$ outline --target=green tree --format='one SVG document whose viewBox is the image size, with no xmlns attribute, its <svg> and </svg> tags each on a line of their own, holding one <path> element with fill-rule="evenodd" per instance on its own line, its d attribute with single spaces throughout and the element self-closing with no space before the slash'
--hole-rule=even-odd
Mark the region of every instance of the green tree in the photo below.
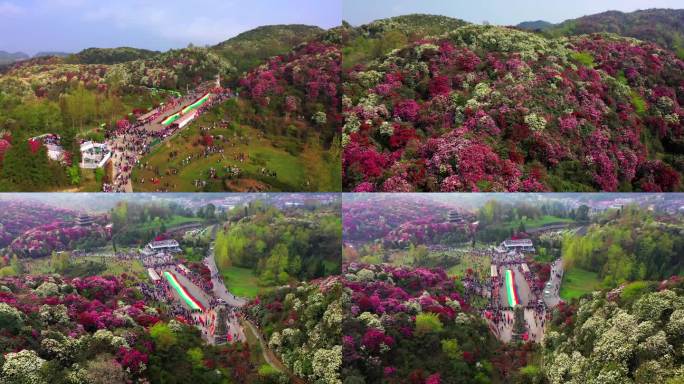
<svg viewBox="0 0 684 384">
<path fill-rule="evenodd" d="M 416 315 L 415 321 L 416 333 L 419 335 L 423 335 L 427 333 L 436 332 L 441 332 L 443 329 L 443 325 L 436 313 L 426 312 Z"/>
<path fill-rule="evenodd" d="M 1 174 L 1 178 L 5 183 L 4 188 L 8 188 L 15 191 L 32 191 L 41 190 L 48 186 L 54 185 L 58 180 L 49 162 L 46 149 L 43 145 L 39 146 L 35 153 L 30 150 L 28 141 L 25 137 L 18 135 L 15 140 L 14 144 L 6 151 Z"/>
<path fill-rule="evenodd" d="M 149 331 L 152 338 L 155 342 L 156 347 L 162 350 L 167 350 L 174 346 L 177 342 L 176 336 L 166 323 L 160 322 L 151 327 Z"/>
</svg>

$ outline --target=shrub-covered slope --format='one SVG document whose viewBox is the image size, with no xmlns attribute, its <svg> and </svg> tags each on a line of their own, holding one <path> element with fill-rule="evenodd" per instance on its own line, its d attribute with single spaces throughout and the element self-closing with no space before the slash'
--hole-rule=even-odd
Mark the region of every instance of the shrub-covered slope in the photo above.
<svg viewBox="0 0 684 384">
<path fill-rule="evenodd" d="M 615 11 L 610 11 L 569 20 L 544 29 L 544 32 L 552 36 L 569 35 L 577 35 L 601 32 L 608 32 L 652 42 L 677 52 L 680 58 L 684 58 L 684 9 L 650 9 L 626 13 Z"/>
<path fill-rule="evenodd" d="M 654 44 L 605 34 L 551 39 L 532 33 L 501 27 L 468 25 L 439 37 L 420 39 L 373 61 L 353 66 L 344 73 L 343 94 L 343 181 L 345 190 L 368 191 L 618 191 L 669 191 L 681 189 L 680 179 L 684 166 L 682 155 L 684 63 L 672 53 Z"/>
</svg>

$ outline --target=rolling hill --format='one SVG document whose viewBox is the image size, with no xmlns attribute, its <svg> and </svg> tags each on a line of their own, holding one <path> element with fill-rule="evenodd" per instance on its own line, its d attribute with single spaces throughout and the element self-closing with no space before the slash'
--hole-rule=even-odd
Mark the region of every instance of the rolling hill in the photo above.
<svg viewBox="0 0 684 384">
<path fill-rule="evenodd" d="M 556 25 L 544 28 L 544 32 L 550 36 L 565 36 L 604 32 L 614 33 L 623 36 L 636 38 L 641 40 L 653 42 L 676 52 L 680 58 L 684 58 L 684 9 L 649 9 L 626 13 L 615 11 L 610 11 L 565 21 Z"/>
<path fill-rule="evenodd" d="M 466 25 L 439 36 L 427 37 L 411 42 L 400 41 L 386 52 L 373 51 L 373 45 L 382 39 L 358 35 L 343 47 L 343 103 L 344 189 L 359 191 L 665 191 L 681 190 L 683 126 L 681 82 L 684 78 L 684 63 L 672 53 L 657 45 L 611 34 L 598 34 L 555 38 L 505 27 Z M 412 30 L 421 31 L 419 24 Z"/>
<path fill-rule="evenodd" d="M 313 26 L 293 24 L 295 25 L 275 25 L 263 26 L 247 31 L 214 46 L 210 49 L 229 61 L 237 68 L 239 74 L 257 66 L 270 57 L 287 53 L 300 44 L 314 39 L 325 31 L 321 28 Z"/>
<path fill-rule="evenodd" d="M 12 63 L 17 61 L 24 60 L 29 58 L 31 57 L 27 54 L 22 52 L 16 52 L 12 53 L 4 51 L 0 51 L 0 65 L 5 64 Z"/>
</svg>

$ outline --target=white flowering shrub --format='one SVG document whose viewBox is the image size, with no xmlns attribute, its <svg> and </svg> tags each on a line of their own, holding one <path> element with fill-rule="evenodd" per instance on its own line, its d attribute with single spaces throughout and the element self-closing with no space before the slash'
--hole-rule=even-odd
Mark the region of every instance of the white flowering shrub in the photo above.
<svg viewBox="0 0 684 384">
<path fill-rule="evenodd" d="M 17 330 L 23 326 L 24 320 L 24 315 L 20 311 L 13 307 L 5 303 L 0 303 L 0 329 L 13 330 Z"/>
<path fill-rule="evenodd" d="M 340 378 L 340 370 L 342 363 L 342 349 L 341 344 L 330 349 L 320 349 L 315 352 L 312 363 L 313 371 L 312 381 L 330 384 L 341 384 L 342 382 Z"/>
<path fill-rule="evenodd" d="M 670 310 L 680 309 L 684 308 L 684 300 L 676 295 L 673 291 L 667 290 L 663 290 L 663 291 L 647 294 L 637 300 L 634 305 L 634 312 L 640 320 L 652 320 L 656 321 L 660 319 L 665 311 Z"/>
<path fill-rule="evenodd" d="M 327 122 L 327 117 L 326 113 L 322 111 L 317 111 L 319 112 L 314 113 L 312 117 L 312 121 L 318 125 L 325 125 Z"/>
<path fill-rule="evenodd" d="M 365 282 L 372 281 L 375 279 L 375 273 L 371 270 L 367 269 L 363 269 L 356 273 L 356 275 L 359 281 Z"/>
<path fill-rule="evenodd" d="M 670 290 L 664 290 L 657 292 L 645 293 L 631 304 L 625 304 L 621 307 L 619 302 L 605 300 L 604 294 L 595 294 L 589 299 L 581 300 L 575 316 L 576 323 L 562 334 L 556 330 L 548 331 L 544 338 L 545 360 L 543 372 L 550 384 L 571 383 L 591 384 L 608 383 L 666 383 L 669 377 L 677 383 L 676 377 L 681 376 L 684 329 L 684 310 L 681 296 Z"/>
<path fill-rule="evenodd" d="M 0 383 L 5 384 L 46 384 L 49 382 L 41 375 L 40 371 L 46 362 L 38 356 L 35 351 L 27 350 L 22 350 L 16 353 L 8 353 L 5 357 L 5 361 L 2 367 L 2 375 L 0 375 Z"/>
<path fill-rule="evenodd" d="M 36 294 L 37 294 L 42 297 L 54 296 L 59 294 L 59 287 L 56 283 L 47 281 L 43 282 L 40 286 L 35 289 Z"/>
<path fill-rule="evenodd" d="M 52 306 L 45 304 L 40 307 L 39 315 L 44 324 L 49 325 L 67 325 L 70 321 L 66 306 L 62 304 Z"/>
<path fill-rule="evenodd" d="M 363 312 L 358 316 L 358 320 L 362 321 L 367 327 L 372 328 L 376 328 L 380 330 L 384 331 L 384 328 L 381 323 L 380 318 L 376 315 L 372 313 L 368 312 Z"/>
<path fill-rule="evenodd" d="M 383 136 L 387 136 L 388 137 L 393 135 L 394 133 L 394 129 L 392 124 L 386 121 L 385 121 L 380 125 L 379 129 L 379 133 Z"/>
<path fill-rule="evenodd" d="M 547 122 L 545 118 L 535 113 L 524 116 L 524 121 L 529 127 L 533 131 L 543 131 L 546 127 Z"/>
</svg>

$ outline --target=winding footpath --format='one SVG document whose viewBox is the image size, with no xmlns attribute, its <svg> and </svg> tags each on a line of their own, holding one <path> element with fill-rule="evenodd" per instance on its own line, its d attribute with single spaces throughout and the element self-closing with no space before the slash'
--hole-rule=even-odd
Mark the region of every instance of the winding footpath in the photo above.
<svg viewBox="0 0 684 384">
<path fill-rule="evenodd" d="M 246 324 L 250 331 L 256 337 L 260 344 L 264 360 L 273 368 L 288 375 L 293 383 L 298 384 L 305 384 L 305 381 L 298 377 L 288 370 L 272 350 L 269 348 L 267 343 L 253 323 L 244 318 L 241 322 L 236 321 L 229 324 L 229 333 L 239 332 L 243 340 L 246 340 L 245 331 L 243 325 Z M 213 285 L 213 292 L 214 296 L 222 299 L 231 306 L 237 307 L 241 307 L 245 305 L 247 301 L 230 293 L 220 276 L 216 263 L 214 255 L 214 248 L 212 244 L 203 262 L 209 269 Z M 212 228 L 212 243 L 215 238 L 218 227 L 217 225 Z"/>
</svg>

